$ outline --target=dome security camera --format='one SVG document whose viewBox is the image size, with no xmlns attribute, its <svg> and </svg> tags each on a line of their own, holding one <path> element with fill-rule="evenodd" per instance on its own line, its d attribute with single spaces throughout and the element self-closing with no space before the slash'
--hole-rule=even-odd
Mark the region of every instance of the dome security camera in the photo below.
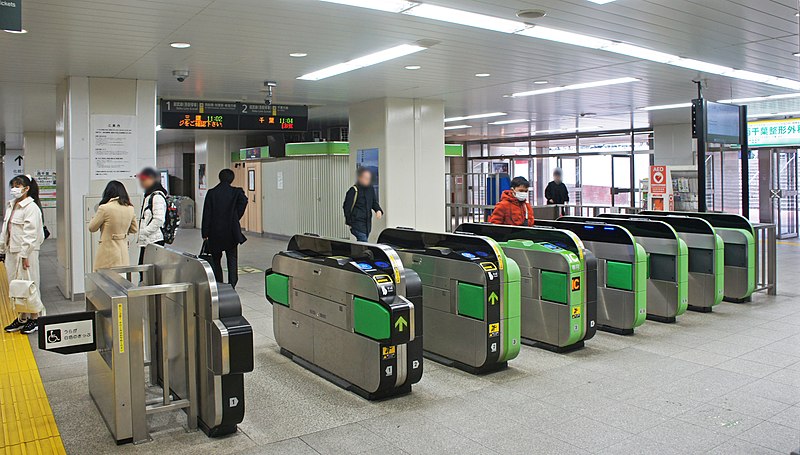
<svg viewBox="0 0 800 455">
<path fill-rule="evenodd" d="M 188 78 L 190 74 L 189 70 L 173 70 L 172 73 L 173 77 L 175 77 L 177 81 L 182 83 L 183 82 Z"/>
</svg>

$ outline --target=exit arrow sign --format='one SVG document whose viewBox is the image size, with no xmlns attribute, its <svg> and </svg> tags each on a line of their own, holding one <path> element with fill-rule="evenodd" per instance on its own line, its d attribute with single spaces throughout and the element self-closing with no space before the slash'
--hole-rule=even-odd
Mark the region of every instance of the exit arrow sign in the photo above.
<svg viewBox="0 0 800 455">
<path fill-rule="evenodd" d="M 492 292 L 489 297 L 489 302 L 491 305 L 495 305 L 497 302 L 499 298 L 497 294 L 494 292 Z"/>
<path fill-rule="evenodd" d="M 408 326 L 408 322 L 401 315 L 396 321 L 394 325 L 396 329 L 400 332 L 403 332 L 404 328 Z"/>
<path fill-rule="evenodd" d="M 24 157 L 23 159 L 22 155 L 18 155 L 14 160 L 17 164 L 17 165 L 21 166 L 23 162 Z"/>
</svg>

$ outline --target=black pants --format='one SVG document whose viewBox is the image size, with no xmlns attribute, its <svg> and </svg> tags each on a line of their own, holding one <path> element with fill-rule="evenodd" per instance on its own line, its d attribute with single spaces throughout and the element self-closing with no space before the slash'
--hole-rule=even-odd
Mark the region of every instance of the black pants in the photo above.
<svg viewBox="0 0 800 455">
<path fill-rule="evenodd" d="M 144 264 L 144 261 L 145 247 L 140 247 L 140 253 L 139 258 L 138 265 L 140 265 Z M 164 240 L 155 242 L 155 244 L 162 246 L 166 245 Z M 140 281 L 143 281 L 143 273 L 140 273 Z"/>
<path fill-rule="evenodd" d="M 236 247 L 224 251 L 226 257 L 228 273 L 228 281 L 231 286 L 235 288 L 238 281 L 238 248 Z M 223 282 L 223 273 L 221 265 L 222 256 L 223 252 L 212 252 L 211 254 L 212 258 L 211 265 L 217 282 L 222 283 Z"/>
</svg>

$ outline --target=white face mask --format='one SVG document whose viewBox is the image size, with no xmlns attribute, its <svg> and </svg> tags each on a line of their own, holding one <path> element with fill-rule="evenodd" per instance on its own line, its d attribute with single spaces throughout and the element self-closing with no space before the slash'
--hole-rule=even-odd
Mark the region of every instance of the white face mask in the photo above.
<svg viewBox="0 0 800 455">
<path fill-rule="evenodd" d="M 520 201 L 526 201 L 528 197 L 528 193 L 526 192 L 515 192 L 515 194 L 516 198 Z"/>
<path fill-rule="evenodd" d="M 19 199 L 24 193 L 24 192 L 23 188 L 17 187 L 12 187 L 10 190 L 11 195 L 16 199 Z"/>
</svg>

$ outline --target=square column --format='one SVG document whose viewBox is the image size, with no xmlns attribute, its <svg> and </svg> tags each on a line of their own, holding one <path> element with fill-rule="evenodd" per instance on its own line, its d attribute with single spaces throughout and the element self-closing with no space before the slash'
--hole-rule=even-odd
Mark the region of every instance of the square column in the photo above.
<svg viewBox="0 0 800 455">
<path fill-rule="evenodd" d="M 444 131 L 444 102 L 436 100 L 387 98 L 367 101 L 350 106 L 350 159 L 353 176 L 356 170 L 359 150 L 377 149 L 379 176 L 379 201 L 386 214 L 382 220 L 373 219 L 373 229 L 370 239 L 374 240 L 385 227 L 410 227 L 422 230 L 443 232 L 445 228 L 445 205 L 446 201 L 445 180 Z M 342 190 L 342 199 L 346 189 Z"/>
</svg>

